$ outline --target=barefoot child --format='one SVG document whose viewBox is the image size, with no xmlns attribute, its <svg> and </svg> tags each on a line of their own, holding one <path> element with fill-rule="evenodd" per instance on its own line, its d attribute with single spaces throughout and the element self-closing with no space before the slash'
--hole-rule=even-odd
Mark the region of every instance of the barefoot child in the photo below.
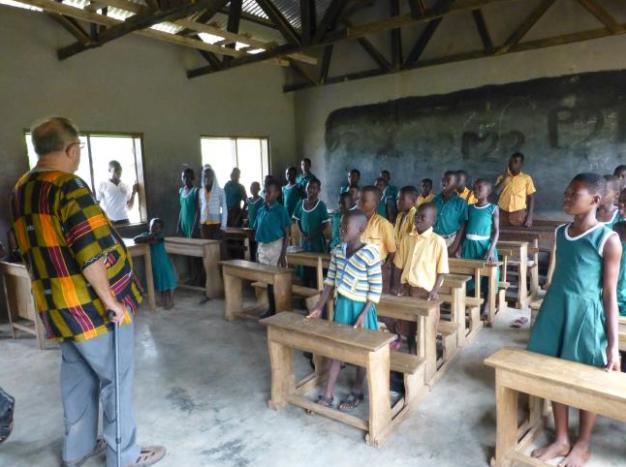
<svg viewBox="0 0 626 467">
<path fill-rule="evenodd" d="M 619 211 L 617 204 L 621 189 L 621 181 L 618 177 L 610 175 L 605 175 L 606 187 L 599 206 L 597 210 L 597 219 L 610 229 L 620 220 Z"/>
<path fill-rule="evenodd" d="M 255 224 L 252 226 L 255 230 L 255 239 L 258 245 L 257 249 L 257 259 L 259 263 L 273 266 L 286 267 L 286 251 L 289 239 L 289 231 L 291 223 L 287 210 L 282 204 L 278 203 L 281 188 L 279 183 L 272 179 L 267 182 L 265 189 L 265 201 L 258 211 Z M 273 285 L 268 285 L 269 311 L 261 317 L 263 318 L 268 317 L 275 313 L 275 307 L 273 289 Z"/>
<path fill-rule="evenodd" d="M 377 330 L 378 326 L 375 305 L 379 302 L 382 291 L 382 279 L 379 253 L 374 245 L 363 243 L 362 236 L 368 222 L 366 215 L 361 210 L 352 210 L 344 214 L 341 225 L 341 238 L 343 243 L 333 250 L 323 292 L 319 301 L 307 317 L 313 319 L 320 318 L 325 305 L 334 291 L 336 298 L 334 321 L 356 328 Z M 358 406 L 363 400 L 363 385 L 365 377 L 365 369 L 358 366 L 355 380 L 350 393 L 338 406 L 339 410 L 350 410 Z M 331 360 L 327 384 L 324 394 L 319 396 L 318 403 L 327 407 L 333 406 L 335 384 L 341 368 L 341 361 Z"/>
<path fill-rule="evenodd" d="M 191 238 L 198 227 L 200 211 L 199 208 L 199 188 L 194 186 L 195 175 L 193 169 L 189 168 L 185 168 L 180 176 L 184 187 L 179 189 L 179 198 L 180 208 L 177 226 L 177 232 L 186 238 Z"/>
<path fill-rule="evenodd" d="M 399 246 L 406 236 L 410 234 L 414 229 L 414 221 L 416 210 L 415 206 L 418 194 L 416 188 L 412 186 L 404 186 L 400 191 L 398 197 L 397 206 L 399 211 L 395 219 L 394 234 L 397 246 Z"/>
<path fill-rule="evenodd" d="M 154 288 L 160 295 L 160 305 L 167 309 L 171 309 L 174 305 L 174 292 L 176 288 L 176 275 L 174 267 L 165 249 L 164 239 L 162 233 L 164 226 L 164 222 L 159 218 L 153 218 L 149 224 L 149 231 L 139 235 L 134 238 L 135 243 L 148 243 L 150 246 L 150 252 L 154 282 Z"/>
<path fill-rule="evenodd" d="M 246 203 L 247 215 L 247 226 L 250 228 L 255 225 L 257 214 L 259 209 L 263 204 L 263 198 L 259 196 L 260 188 L 259 182 L 254 181 L 250 186 L 250 192 L 252 196 L 248 198 Z M 250 240 L 250 257 L 252 261 L 256 261 L 257 245 L 256 240 Z"/>
<path fill-rule="evenodd" d="M 323 233 L 329 222 L 328 211 L 326 205 L 319 198 L 321 186 L 320 180 L 313 179 L 308 182 L 306 189 L 307 198 L 298 202 L 293 215 L 293 218 L 296 222 L 300 232 L 300 243 L 305 252 L 312 252 L 323 253 L 325 250 L 325 239 Z M 304 268 L 299 271 L 305 286 L 314 286 L 316 277 L 314 268 Z"/>
<path fill-rule="evenodd" d="M 563 210 L 574 218 L 573 222 L 557 227 L 554 251 L 555 263 L 553 276 L 530 336 L 528 350 L 605 369 L 609 371 L 619 370 L 616 286 L 622 249 L 618 236 L 597 220 L 596 214 L 605 186 L 605 180 L 598 174 L 584 173 L 576 176 L 570 183 L 564 195 Z M 532 456 L 546 462 L 559 457 L 566 457 L 559 465 L 569 467 L 582 466 L 587 463 L 591 455 L 590 450 L 591 433 L 597 416 L 587 411 L 580 410 L 578 439 L 572 446 L 568 429 L 569 407 L 559 403 L 553 403 L 556 437 L 553 443 L 532 452 Z"/>
<path fill-rule="evenodd" d="M 468 220 L 462 241 L 461 258 L 487 260 L 491 262 L 497 261 L 497 256 L 496 247 L 499 236 L 499 210 L 497 205 L 489 203 L 488 199 L 492 191 L 492 185 L 490 181 L 479 179 L 475 181 L 473 193 L 478 197 L 476 203 L 468 207 Z M 487 295 L 487 278 L 481 278 L 481 290 Z M 467 289 L 470 290 L 474 288 L 473 278 L 467 285 Z M 488 305 L 486 299 L 485 304 L 485 313 Z"/>
<path fill-rule="evenodd" d="M 416 201 L 415 208 L 419 207 L 421 204 L 428 203 L 432 202 L 434 198 L 433 187 L 433 181 L 428 178 L 424 178 L 421 182 L 421 192 Z"/>
<path fill-rule="evenodd" d="M 339 200 L 339 209 L 332 214 L 330 219 L 331 221 L 331 229 L 330 252 L 341 243 L 341 220 L 343 215 L 355 208 L 351 192 L 340 193 Z"/>
<path fill-rule="evenodd" d="M 466 225 L 467 219 L 468 206 L 466 201 L 460 198 L 456 190 L 457 182 L 457 176 L 455 171 L 446 171 L 442 178 L 442 192 L 433 198 L 433 202 L 437 209 L 437 217 L 434 227 L 434 232 L 443 237 L 448 247 L 448 252 L 450 257 L 454 257 L 459 249 L 464 230 Z"/>
<path fill-rule="evenodd" d="M 368 219 L 367 227 L 362 235 L 362 242 L 375 245 L 378 249 L 383 273 L 383 286 L 385 292 L 389 290 L 390 286 L 391 266 L 396 249 L 396 246 L 392 224 L 376 212 L 380 196 L 380 193 L 375 186 L 365 186 L 361 191 L 359 202 L 359 208 L 364 212 Z"/>
<path fill-rule="evenodd" d="M 433 225 L 437 216 L 435 204 L 431 203 L 426 203 L 417 208 L 414 219 L 414 230 L 403 239 L 394 258 L 393 265 L 392 293 L 396 295 L 406 295 L 432 300 L 437 299 L 439 291 L 443 283 L 444 275 L 449 273 L 448 254 L 445 240 L 433 231 Z M 398 320 L 395 329 L 389 329 L 400 336 L 405 336 L 411 352 L 416 351 L 415 332 L 415 323 Z"/>
</svg>

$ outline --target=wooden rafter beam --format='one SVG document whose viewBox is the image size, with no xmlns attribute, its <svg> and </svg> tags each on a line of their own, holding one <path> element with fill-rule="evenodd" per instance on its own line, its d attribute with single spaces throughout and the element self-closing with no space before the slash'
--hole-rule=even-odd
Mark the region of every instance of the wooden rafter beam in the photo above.
<svg viewBox="0 0 626 467">
<path fill-rule="evenodd" d="M 181 6 L 177 6 L 156 12 L 152 12 L 131 16 L 121 23 L 110 27 L 100 33 L 96 41 L 85 44 L 79 42 L 59 49 L 57 53 L 58 58 L 62 60 L 89 49 L 101 46 L 109 42 L 120 38 L 133 32 L 149 28 L 153 25 L 167 21 L 173 21 L 190 15 L 202 9 L 213 9 L 217 10 L 226 4 L 228 0 L 199 0 L 194 3 L 187 3 Z"/>
<path fill-rule="evenodd" d="M 302 40 L 303 44 L 311 44 L 315 35 L 317 26 L 315 0 L 300 0 L 301 21 L 302 27 Z"/>
<path fill-rule="evenodd" d="M 227 29 L 229 33 L 237 34 L 239 31 L 242 9 L 242 0 L 230 0 L 230 10 L 228 18 Z M 228 56 L 224 56 L 223 60 L 225 64 L 229 64 L 233 57 Z M 225 46 L 232 49 L 236 49 L 236 41 L 235 41 Z"/>
<path fill-rule="evenodd" d="M 602 28 L 562 35 L 520 43 L 509 49 L 505 54 L 510 54 L 564 45 L 609 37 L 615 34 L 620 35 L 626 34 L 626 23 L 619 25 L 618 33 L 614 33 L 607 28 Z M 449 56 L 435 58 L 421 61 L 413 67 L 425 68 L 435 66 L 489 57 L 484 50 L 477 50 L 475 51 L 465 52 Z M 328 77 L 323 84 L 334 84 L 388 74 L 397 73 L 398 70 L 385 71 L 378 69 L 367 70 L 338 76 Z M 311 87 L 312 86 L 301 82 L 301 84 L 287 85 L 283 88 L 285 92 L 291 92 Z"/>
<path fill-rule="evenodd" d="M 47 13 L 45 14 L 60 25 L 80 42 L 84 44 L 88 44 L 92 40 L 90 36 L 75 19 L 61 15 L 53 13 Z"/>
<path fill-rule="evenodd" d="M 396 28 L 391 30 L 390 36 L 391 42 L 391 54 L 393 66 L 398 69 L 401 65 L 403 60 L 402 41 L 402 34 L 400 28 Z M 400 7 L 399 0 L 390 0 L 390 13 L 392 17 L 400 14 Z"/>
<path fill-rule="evenodd" d="M 348 0 L 332 0 L 330 4 L 327 8 L 317 28 L 316 34 L 313 39 L 313 43 L 319 43 L 325 36 L 328 32 L 334 30 L 336 27 L 337 23 L 348 4 Z"/>
<path fill-rule="evenodd" d="M 507 39 L 503 45 L 497 49 L 495 53 L 498 55 L 505 53 L 520 42 L 521 40 L 532 28 L 555 2 L 557 0 L 542 0 L 537 7 L 534 8 L 531 12 L 511 35 Z"/>
<path fill-rule="evenodd" d="M 439 25 L 443 19 L 443 17 L 439 17 L 430 21 L 420 35 L 410 52 L 402 68 L 407 68 L 412 66 L 417 63 L 423 52 L 435 33 Z M 434 11 L 442 13 L 448 12 L 450 8 L 454 1 L 455 0 L 438 0 L 433 9 Z"/>
<path fill-rule="evenodd" d="M 326 83 L 328 77 L 332 56 L 334 47 L 333 45 L 329 45 L 324 48 L 320 70 L 320 76 L 319 83 L 322 84 Z"/>
<path fill-rule="evenodd" d="M 363 37 L 356 40 L 359 44 L 372 59 L 378 64 L 381 69 L 387 70 L 391 70 L 393 67 L 391 63 L 387 59 L 369 40 Z M 349 19 L 343 19 L 341 22 L 348 27 L 352 25 Z"/>
<path fill-rule="evenodd" d="M 317 85 L 318 83 L 312 75 L 298 63 L 294 61 L 290 62 L 290 68 L 297 74 L 303 78 L 308 83 L 313 85 Z"/>
<path fill-rule="evenodd" d="M 612 15 L 603 7 L 597 3 L 593 0 L 577 0 L 587 11 L 595 17 L 602 23 L 610 30 L 614 33 L 618 33 L 620 25 Z"/>
<path fill-rule="evenodd" d="M 418 18 L 426 12 L 425 6 L 424 5 L 423 0 L 408 0 L 409 5 L 411 12 L 412 17 L 414 18 Z"/>
<path fill-rule="evenodd" d="M 256 2 L 259 6 L 276 26 L 277 28 L 289 43 L 298 45 L 301 44 L 301 39 L 299 35 L 282 13 L 270 0 L 256 0 Z"/>
<path fill-rule="evenodd" d="M 476 27 L 478 33 L 480 37 L 484 47 L 486 53 L 489 54 L 493 53 L 494 48 L 492 39 L 490 34 L 483 14 L 481 9 L 475 9 L 477 10 L 472 10 L 472 14 Z"/>
</svg>

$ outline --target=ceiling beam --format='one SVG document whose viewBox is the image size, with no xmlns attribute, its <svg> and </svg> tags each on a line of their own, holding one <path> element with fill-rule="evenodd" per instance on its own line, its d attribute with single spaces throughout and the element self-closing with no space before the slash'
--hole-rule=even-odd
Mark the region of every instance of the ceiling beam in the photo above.
<svg viewBox="0 0 626 467">
<path fill-rule="evenodd" d="M 511 35 L 507 39 L 504 44 L 495 51 L 495 55 L 499 55 L 505 53 L 520 42 L 521 40 L 532 28 L 555 2 L 557 0 L 541 0 L 541 1 Z"/>
<path fill-rule="evenodd" d="M 494 48 L 492 39 L 490 34 L 483 14 L 481 9 L 475 9 L 477 10 L 472 10 L 472 14 L 476 27 L 478 33 L 480 37 L 484 47 L 486 53 L 489 54 L 493 53 Z"/>
<path fill-rule="evenodd" d="M 256 2 L 259 6 L 276 26 L 288 43 L 299 45 L 301 43 L 301 39 L 299 35 L 282 13 L 270 0 L 256 0 Z"/>
<path fill-rule="evenodd" d="M 400 28 L 396 28 L 391 30 L 390 34 L 391 48 L 391 55 L 392 59 L 393 67 L 398 68 L 402 65 L 403 60 L 402 41 L 402 34 Z M 390 14 L 392 17 L 400 14 L 400 7 L 399 0 L 390 0 Z"/>
<path fill-rule="evenodd" d="M 305 79 L 305 81 L 312 85 L 317 85 L 318 83 L 314 77 L 305 69 L 298 63 L 294 61 L 290 62 L 290 68 L 296 73 L 300 76 Z"/>
<path fill-rule="evenodd" d="M 320 70 L 320 76 L 319 83 L 322 84 L 326 83 L 329 72 L 332 56 L 334 47 L 333 45 L 329 45 L 324 48 Z"/>
<path fill-rule="evenodd" d="M 578 0 L 578 3 L 582 5 L 586 10 L 602 23 L 610 30 L 614 33 L 618 33 L 620 25 L 610 13 L 604 8 L 598 4 L 593 0 Z"/>
<path fill-rule="evenodd" d="M 409 6 L 411 11 L 411 15 L 413 18 L 417 18 L 424 14 L 426 10 L 423 3 L 423 0 L 408 0 Z"/>
<path fill-rule="evenodd" d="M 239 31 L 242 9 L 242 0 L 230 0 L 230 10 L 228 18 L 227 28 L 227 32 L 237 34 Z M 223 60 L 226 65 L 232 60 L 232 56 L 224 56 Z M 236 41 L 225 46 L 232 49 L 236 49 Z"/>
<path fill-rule="evenodd" d="M 378 64 L 381 69 L 387 70 L 391 70 L 393 67 L 391 63 L 387 59 L 368 39 L 363 37 L 356 40 L 359 44 L 372 59 Z M 350 20 L 344 18 L 341 22 L 347 26 L 350 26 L 351 24 Z"/>
<path fill-rule="evenodd" d="M 135 31 L 146 29 L 153 25 L 166 21 L 173 21 L 180 18 L 188 16 L 204 8 L 217 10 L 226 4 L 228 0 L 199 0 L 194 3 L 188 3 L 161 11 L 155 12 L 150 12 L 132 16 L 121 23 L 110 27 L 98 34 L 97 41 L 85 44 L 78 42 L 69 46 L 64 47 L 58 50 L 57 55 L 60 60 L 66 59 L 74 55 L 89 49 L 101 46 L 109 42 L 120 38 Z"/>
<path fill-rule="evenodd" d="M 408 68 L 415 64 L 419 59 L 438 28 L 439 24 L 443 21 L 443 17 L 439 17 L 430 21 L 420 35 L 417 40 L 405 61 L 402 68 Z M 448 11 L 454 0 L 438 0 L 433 9 L 435 12 L 444 13 Z"/>
<path fill-rule="evenodd" d="M 311 44 L 316 33 L 317 24 L 315 0 L 300 0 L 301 21 L 302 27 L 302 42 L 307 45 Z"/>
<path fill-rule="evenodd" d="M 88 44 L 92 40 L 90 36 L 75 19 L 61 15 L 47 12 L 46 15 L 56 22 L 60 25 L 80 42 L 84 44 Z"/>
<path fill-rule="evenodd" d="M 316 34 L 313 39 L 313 43 L 319 43 L 326 35 L 330 31 L 335 30 L 338 21 L 345 9 L 348 3 L 348 0 L 332 0 L 330 4 L 327 8 L 317 28 Z"/>
</svg>

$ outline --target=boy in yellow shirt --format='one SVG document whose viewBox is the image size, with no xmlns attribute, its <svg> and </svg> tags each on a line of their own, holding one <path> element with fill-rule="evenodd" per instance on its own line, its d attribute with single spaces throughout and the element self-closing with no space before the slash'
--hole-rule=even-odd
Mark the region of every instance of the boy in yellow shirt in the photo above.
<svg viewBox="0 0 626 467">
<path fill-rule="evenodd" d="M 473 190 L 468 187 L 467 184 L 469 176 L 465 170 L 456 170 L 457 178 L 457 192 L 460 197 L 466 201 L 468 205 L 475 204 L 477 200 L 473 192 Z"/>
<path fill-rule="evenodd" d="M 496 180 L 495 193 L 499 196 L 498 201 L 498 205 L 500 209 L 500 226 L 523 226 L 526 228 L 531 228 L 533 223 L 534 201 L 534 194 L 536 190 L 531 176 L 522 172 L 524 161 L 524 155 L 518 152 L 513 154 L 509 160 L 505 173 Z"/>
<path fill-rule="evenodd" d="M 399 191 L 397 204 L 398 212 L 396 217 L 394 229 L 394 234 L 397 247 L 401 243 L 403 239 L 413 231 L 414 227 L 414 219 L 416 211 L 416 207 L 415 206 L 418 195 L 417 189 L 413 186 L 405 186 Z"/>
<path fill-rule="evenodd" d="M 399 295 L 405 295 L 432 300 L 438 299 L 438 295 L 444 279 L 444 275 L 449 273 L 448 256 L 448 251 L 445 240 L 433 231 L 433 226 L 436 220 L 437 212 L 435 205 L 431 203 L 425 203 L 418 208 L 414 220 L 414 230 L 403 241 L 399 246 L 393 262 L 392 287 L 392 293 Z M 395 330 L 397 334 L 406 336 L 410 350 L 415 344 L 415 324 L 403 321 L 397 321 Z"/>
<path fill-rule="evenodd" d="M 432 179 L 424 178 L 421 182 L 422 193 L 418 197 L 415 206 L 417 208 L 422 204 L 426 203 L 430 203 L 434 198 L 433 187 L 433 183 Z"/>
<path fill-rule="evenodd" d="M 373 244 L 376 246 L 380 254 L 383 277 L 383 292 L 388 292 L 390 287 L 391 265 L 396 249 L 393 224 L 376 212 L 380 198 L 380 192 L 376 187 L 370 185 L 362 188 L 359 200 L 359 208 L 366 214 L 368 221 L 365 231 L 361 234 L 361 239 L 364 243 Z"/>
</svg>

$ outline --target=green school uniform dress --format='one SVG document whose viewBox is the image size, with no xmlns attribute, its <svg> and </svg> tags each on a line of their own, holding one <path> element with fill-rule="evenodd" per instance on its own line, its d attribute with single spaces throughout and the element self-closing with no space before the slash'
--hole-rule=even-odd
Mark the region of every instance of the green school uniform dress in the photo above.
<svg viewBox="0 0 626 467">
<path fill-rule="evenodd" d="M 457 233 L 462 223 L 468 220 L 468 204 L 455 192 L 449 200 L 444 200 L 442 192 L 435 196 L 433 202 L 437 208 L 437 218 L 433 229 L 435 233 L 445 238 L 450 237 Z"/>
<path fill-rule="evenodd" d="M 248 225 L 251 229 L 255 225 L 257 214 L 259 209 L 263 204 L 264 200 L 260 197 L 256 200 L 250 196 L 247 200 L 248 221 Z"/>
<path fill-rule="evenodd" d="M 619 310 L 620 315 L 626 317 L 626 241 L 622 241 L 622 246 L 623 250 L 620 265 L 617 287 L 617 298 Z"/>
<path fill-rule="evenodd" d="M 292 185 L 286 185 L 282 187 L 282 193 L 283 203 L 286 208 L 288 213 L 290 217 L 293 216 L 296 207 L 298 203 L 301 199 L 301 193 L 297 184 Z"/>
<path fill-rule="evenodd" d="M 340 186 L 339 193 L 346 193 L 350 191 L 350 185 L 348 184 L 344 184 Z"/>
<path fill-rule="evenodd" d="M 396 203 L 397 194 L 398 192 L 396 186 L 388 185 L 383 191 L 381 195 L 381 199 L 378 204 L 377 211 L 380 215 L 388 219 L 387 216 L 387 210 L 386 208 L 389 203 Z"/>
<path fill-rule="evenodd" d="M 195 186 L 188 190 L 185 186 L 179 189 L 180 215 L 179 226 L 181 234 L 187 238 L 192 238 L 197 213 L 199 208 L 198 203 L 198 193 L 199 189 Z"/>
<path fill-rule="evenodd" d="M 253 226 L 255 230 L 255 240 L 259 243 L 271 243 L 284 237 L 286 228 L 290 227 L 291 221 L 289 216 L 285 207 L 279 203 L 276 202 L 269 206 L 265 202 L 258 210 L 256 220 Z"/>
<path fill-rule="evenodd" d="M 616 209 L 611 219 L 607 222 L 602 223 L 610 229 L 611 229 L 619 222 L 623 221 L 624 220 L 620 214 L 618 209 Z"/>
<path fill-rule="evenodd" d="M 240 208 L 241 203 L 244 199 L 245 188 L 241 184 L 234 182 L 231 180 L 225 184 L 224 188 L 224 192 L 226 200 L 227 209 L 229 210 L 233 209 Z"/>
<path fill-rule="evenodd" d="M 340 234 L 341 226 L 342 214 L 339 210 L 335 212 L 330 215 L 331 229 L 331 238 L 329 248 L 331 252 L 335 247 L 341 244 L 341 232 Z"/>
<path fill-rule="evenodd" d="M 461 257 L 468 259 L 483 259 L 485 255 L 491 247 L 491 236 L 493 225 L 493 214 L 497 207 L 496 205 L 490 203 L 481 207 L 474 205 L 468 206 L 468 220 L 466 228 L 466 236 L 462 246 Z M 473 278 L 467 285 L 467 289 L 474 289 Z M 487 278 L 482 278 L 481 284 L 486 285 Z M 499 269 L 496 276 L 499 280 Z M 497 258 L 497 249 L 494 253 Z"/>
<path fill-rule="evenodd" d="M 304 196 L 306 192 L 306 187 L 310 180 L 317 178 L 311 173 L 307 175 L 302 174 L 298 175 L 296 179 L 296 184 L 302 195 Z"/>
<path fill-rule="evenodd" d="M 176 290 L 177 284 L 176 273 L 172 262 L 166 251 L 163 237 L 160 235 L 156 237 L 157 243 L 149 243 L 151 259 L 154 284 L 154 289 L 159 292 L 171 290 Z M 151 236 L 149 232 L 139 235 L 143 238 L 148 238 Z"/>
<path fill-rule="evenodd" d="M 568 234 L 569 224 L 558 226 L 555 233 L 556 253 L 555 268 L 551 285 L 546 294 L 531 333 L 527 350 L 598 367 L 605 367 L 607 339 L 602 298 L 603 260 L 602 253 L 605 242 L 613 232 L 601 223 L 575 238 Z"/>
<path fill-rule="evenodd" d="M 319 199 L 312 209 L 307 210 L 304 206 L 304 200 L 300 200 L 297 205 L 294 211 L 293 217 L 298 223 L 303 234 L 301 241 L 301 245 L 306 252 L 325 252 L 325 244 L 324 237 L 322 233 L 325 224 L 329 222 L 329 218 L 326 205 Z M 311 237 L 307 240 L 303 239 L 305 235 Z"/>
<path fill-rule="evenodd" d="M 350 326 L 354 325 L 367 301 L 371 301 L 374 305 L 370 309 L 364 320 L 363 328 L 373 330 L 378 330 L 378 323 L 375 304 L 379 303 L 382 292 L 382 278 L 380 254 L 376 246 L 367 244 L 355 252 L 348 258 L 346 254 L 347 244 L 343 243 L 336 247 L 332 252 L 327 276 L 324 283 L 331 286 L 335 287 L 336 296 L 334 316 L 334 321 L 343 324 Z"/>
</svg>

